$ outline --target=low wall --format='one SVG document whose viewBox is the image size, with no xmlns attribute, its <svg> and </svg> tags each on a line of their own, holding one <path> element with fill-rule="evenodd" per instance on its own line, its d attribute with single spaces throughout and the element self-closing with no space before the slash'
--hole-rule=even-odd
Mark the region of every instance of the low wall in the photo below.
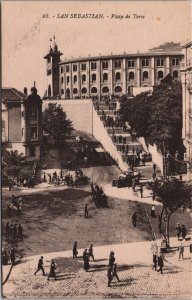
<svg viewBox="0 0 192 300">
<path fill-rule="evenodd" d="M 109 135 L 100 118 L 94 108 L 93 110 L 93 134 L 96 139 L 101 143 L 106 152 L 108 152 L 113 159 L 115 160 L 119 167 L 122 171 L 127 171 L 128 169 L 128 165 L 124 162 L 123 161 L 121 154 L 118 152 L 116 147 L 113 143 L 110 136 Z"/>
<path fill-rule="evenodd" d="M 149 145 L 147 146 L 144 138 L 140 136 L 139 141 L 142 145 L 144 149 L 144 151 L 145 151 L 151 154 L 152 158 L 152 160 L 159 168 L 162 174 L 163 174 L 163 158 L 162 154 L 158 151 L 157 147 L 154 143 L 154 145 Z"/>
<path fill-rule="evenodd" d="M 61 100 L 53 99 L 55 100 L 49 99 L 51 100 L 44 100 L 43 103 L 43 111 L 47 108 L 49 103 L 54 103 L 61 104 L 61 105 L 66 113 L 68 118 L 72 120 L 74 128 L 83 131 L 87 132 L 92 134 L 92 102 L 90 99 L 70 100 Z"/>
</svg>

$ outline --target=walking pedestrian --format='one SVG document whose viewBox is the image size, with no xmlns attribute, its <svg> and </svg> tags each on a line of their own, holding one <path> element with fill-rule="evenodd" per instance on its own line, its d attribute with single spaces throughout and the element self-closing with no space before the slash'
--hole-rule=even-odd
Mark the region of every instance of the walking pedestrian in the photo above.
<svg viewBox="0 0 192 300">
<path fill-rule="evenodd" d="M 17 224 L 15 224 L 13 228 L 13 239 L 16 239 L 17 237 Z"/>
<path fill-rule="evenodd" d="M 140 193 L 142 199 L 143 197 L 143 188 L 144 187 L 140 186 Z"/>
<path fill-rule="evenodd" d="M 178 249 L 179 251 L 179 261 L 180 259 L 181 257 L 183 260 L 184 248 L 183 243 L 181 243 Z"/>
<path fill-rule="evenodd" d="M 56 281 L 56 275 L 55 271 L 56 269 L 56 265 L 54 259 L 52 259 L 51 262 L 50 268 L 50 272 L 48 276 L 48 281 L 50 277 L 55 278 Z"/>
<path fill-rule="evenodd" d="M 156 217 L 155 212 L 155 207 L 156 206 L 152 205 L 151 210 L 151 217 L 155 218 Z"/>
<path fill-rule="evenodd" d="M 5 231 L 5 236 L 8 237 L 10 236 L 10 231 L 9 220 L 6 224 Z"/>
<path fill-rule="evenodd" d="M 154 253 L 153 256 L 153 265 L 152 269 L 156 269 L 154 270 L 157 271 L 157 264 L 158 258 L 156 253 Z"/>
<path fill-rule="evenodd" d="M 157 271 L 159 272 L 160 271 L 162 275 L 163 273 L 163 267 L 164 265 L 162 253 L 160 251 L 158 258 L 158 263 L 159 269 Z"/>
<path fill-rule="evenodd" d="M 179 223 L 177 223 L 175 230 L 176 230 L 176 234 L 178 239 L 179 240 L 181 233 L 181 227 Z"/>
<path fill-rule="evenodd" d="M 156 173 L 156 164 L 154 162 L 153 167 L 153 172 Z"/>
<path fill-rule="evenodd" d="M 44 265 L 43 260 L 43 256 L 41 256 L 41 258 L 39 260 L 37 269 L 35 273 L 33 274 L 36 275 L 38 271 L 42 270 L 43 276 L 45 276 L 45 273 L 43 265 Z"/>
<path fill-rule="evenodd" d="M 85 205 L 84 214 L 84 218 L 88 218 L 88 204 Z"/>
<path fill-rule="evenodd" d="M 12 245 L 10 252 L 10 256 L 11 262 L 13 265 L 15 262 L 16 257 L 15 256 L 15 250 Z"/>
<path fill-rule="evenodd" d="M 23 239 L 23 226 L 22 228 L 21 224 L 19 224 L 18 229 L 18 238 Z"/>
<path fill-rule="evenodd" d="M 162 224 L 161 216 L 159 216 L 158 223 L 158 227 L 160 235 L 161 234 L 161 230 Z"/>
<path fill-rule="evenodd" d="M 113 277 L 112 276 L 112 269 L 109 265 L 107 271 L 108 284 L 108 287 L 111 287 L 111 285 L 110 285 Z"/>
<path fill-rule="evenodd" d="M 136 227 L 137 219 L 137 214 L 135 211 L 134 214 L 132 216 L 132 223 L 133 227 Z"/>
<path fill-rule="evenodd" d="M 182 225 L 181 230 L 181 234 L 183 239 L 185 239 L 186 235 L 187 235 L 187 231 L 185 225 Z"/>
<path fill-rule="evenodd" d="M 86 248 L 83 253 L 84 268 L 85 271 L 87 272 L 89 269 L 89 256 Z"/>
<path fill-rule="evenodd" d="M 91 244 L 89 250 L 89 257 L 93 257 L 92 258 L 94 262 L 93 248 L 93 244 Z"/>
<path fill-rule="evenodd" d="M 75 240 L 73 248 L 73 258 L 77 258 L 78 253 L 77 248 L 77 243 Z"/>
<path fill-rule="evenodd" d="M 109 261 L 109 266 L 112 268 L 115 262 L 115 258 L 114 253 L 113 251 L 110 252 Z"/>
</svg>

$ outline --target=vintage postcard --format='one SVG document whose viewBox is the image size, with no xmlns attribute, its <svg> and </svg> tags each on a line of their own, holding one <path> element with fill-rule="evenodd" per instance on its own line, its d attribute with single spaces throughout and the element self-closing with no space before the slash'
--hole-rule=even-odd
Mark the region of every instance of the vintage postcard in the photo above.
<svg viewBox="0 0 192 300">
<path fill-rule="evenodd" d="M 192 191 L 192 94 L 191 1 L 1 1 L 2 30 L 2 77 L 1 100 L 2 136 L 1 150 L 2 158 L 1 180 L 2 192 L 2 274 L 1 289 L 3 298 L 17 299 L 98 298 L 158 298 L 191 299 L 192 293 L 192 241 L 191 207 Z"/>
</svg>

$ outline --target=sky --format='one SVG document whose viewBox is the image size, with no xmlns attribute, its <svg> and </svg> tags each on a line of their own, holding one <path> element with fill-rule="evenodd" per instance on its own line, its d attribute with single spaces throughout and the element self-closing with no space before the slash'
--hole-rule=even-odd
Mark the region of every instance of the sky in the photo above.
<svg viewBox="0 0 192 300">
<path fill-rule="evenodd" d="M 191 39 L 191 5 L 190 1 L 13 1 L 3 1 L 1 5 L 2 7 L 2 87 L 14 87 L 22 91 L 25 86 L 30 90 L 35 80 L 39 95 L 43 96 L 47 86 L 46 75 L 46 62 L 43 57 L 48 53 L 50 45 L 50 40 L 54 35 L 60 51 L 64 54 L 60 59 L 92 56 L 112 54 L 133 53 L 144 52 L 151 48 L 167 42 L 182 42 Z M 70 14 L 103 14 L 102 19 L 77 18 L 70 18 Z M 61 18 L 65 13 L 69 17 Z M 134 14 L 140 17 L 134 19 Z M 49 18 L 42 17 L 48 14 Z"/>
</svg>

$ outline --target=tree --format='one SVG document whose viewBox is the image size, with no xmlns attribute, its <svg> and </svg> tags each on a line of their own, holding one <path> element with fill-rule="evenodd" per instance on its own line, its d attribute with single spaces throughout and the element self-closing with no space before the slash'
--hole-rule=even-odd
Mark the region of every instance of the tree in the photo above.
<svg viewBox="0 0 192 300">
<path fill-rule="evenodd" d="M 4 149 L 3 154 L 3 159 L 4 163 L 8 166 L 15 166 L 19 167 L 23 165 L 26 161 L 26 157 L 22 154 L 24 153 L 19 153 L 17 150 L 13 151 L 14 150 L 9 151 Z"/>
<path fill-rule="evenodd" d="M 174 178 L 170 180 L 161 182 L 154 184 L 153 189 L 157 197 L 157 200 L 163 204 L 162 212 L 161 217 L 165 211 L 166 218 L 165 225 L 165 235 L 168 241 L 169 241 L 169 227 L 170 219 L 171 215 L 175 212 L 181 207 L 189 207 L 191 206 L 192 194 L 192 187 L 191 183 L 186 183 L 180 180 Z"/>
<path fill-rule="evenodd" d="M 62 106 L 60 104 L 58 105 L 54 103 L 49 103 L 48 108 L 47 107 L 43 113 L 43 116 L 42 125 L 44 132 L 45 132 L 49 134 L 55 139 L 55 143 L 58 143 L 59 139 L 61 139 L 61 137 L 66 137 L 66 135 L 70 135 L 73 128 L 71 120 L 67 118 L 66 114 L 63 110 Z"/>
<path fill-rule="evenodd" d="M 181 138 L 182 134 L 182 90 L 181 83 L 177 80 L 173 80 L 170 74 L 163 79 L 159 85 L 155 86 L 152 93 L 148 92 L 142 93 L 138 95 L 133 99 L 129 99 L 126 101 L 122 101 L 120 112 L 121 117 L 123 121 L 128 121 L 131 127 L 135 128 L 138 137 L 144 137 L 147 144 L 156 144 L 159 150 L 163 152 L 164 146 L 165 144 L 172 157 L 178 149 L 180 154 L 184 154 L 184 149 L 183 142 Z"/>
</svg>

